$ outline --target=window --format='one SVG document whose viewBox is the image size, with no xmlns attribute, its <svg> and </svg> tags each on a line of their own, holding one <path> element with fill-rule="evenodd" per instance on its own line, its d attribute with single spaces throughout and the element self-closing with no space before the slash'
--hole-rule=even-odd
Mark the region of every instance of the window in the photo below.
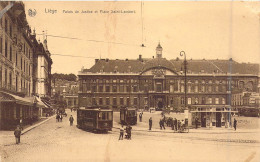
<svg viewBox="0 0 260 162">
<path fill-rule="evenodd" d="M 117 105 L 117 98 L 114 97 L 113 100 L 113 104 L 114 106 Z"/>
<path fill-rule="evenodd" d="M 184 86 L 185 85 L 181 85 L 181 92 L 184 92 L 185 91 Z"/>
<path fill-rule="evenodd" d="M 2 46 L 3 40 L 4 39 L 0 38 L 0 52 L 2 55 L 2 48 L 3 50 Z"/>
<path fill-rule="evenodd" d="M 22 69 L 23 65 L 23 61 L 21 56 L 21 65 L 20 63 L 21 67 L 21 70 L 24 70 Z"/>
<path fill-rule="evenodd" d="M 92 99 L 92 105 L 97 105 L 96 100 L 96 98 L 94 96 Z"/>
<path fill-rule="evenodd" d="M 120 97 L 120 105 L 124 105 L 124 98 L 122 97 Z"/>
<path fill-rule="evenodd" d="M 99 105 L 103 105 L 103 98 L 99 98 Z"/>
<path fill-rule="evenodd" d="M 5 56 L 7 59 L 8 53 L 6 52 L 8 52 L 7 48 L 8 50 L 8 45 L 6 40 L 5 42 Z"/>
<path fill-rule="evenodd" d="M 16 51 L 16 57 L 15 62 L 16 60 L 16 67 L 18 64 L 18 55 Z"/>
<path fill-rule="evenodd" d="M 5 69 L 5 85 L 7 88 L 7 69 Z"/>
<path fill-rule="evenodd" d="M 110 86 L 106 86 L 106 92 L 110 92 Z"/>
<path fill-rule="evenodd" d="M 18 76 L 16 74 L 16 87 L 15 85 L 16 89 L 14 90 L 18 91 Z"/>
<path fill-rule="evenodd" d="M 202 97 L 202 104 L 205 104 L 205 97 Z"/>
<path fill-rule="evenodd" d="M 2 87 L 2 67 L 0 67 L 0 87 Z"/>
<path fill-rule="evenodd" d="M 222 98 L 222 104 L 226 104 L 226 102 L 225 98 Z"/>
<path fill-rule="evenodd" d="M 183 106 L 185 102 L 184 101 L 184 97 L 181 97 L 181 103 Z"/>
<path fill-rule="evenodd" d="M 188 104 L 191 105 L 192 103 L 192 102 L 191 98 L 188 98 Z"/>
<path fill-rule="evenodd" d="M 96 86 L 92 86 L 92 92 L 96 92 L 97 91 L 97 87 Z"/>
<path fill-rule="evenodd" d="M 191 91 L 191 87 L 192 86 L 188 85 L 187 92 L 190 93 Z"/>
<path fill-rule="evenodd" d="M 148 103 L 148 98 L 146 96 L 144 99 L 144 105 L 147 105 Z"/>
<path fill-rule="evenodd" d="M 120 87 L 120 92 L 124 92 L 124 87 L 125 86 L 121 85 L 120 85 L 119 89 Z"/>
<path fill-rule="evenodd" d="M 12 47 L 10 45 L 10 61 L 12 61 Z"/>
<path fill-rule="evenodd" d="M 199 101 L 197 97 L 195 99 L 195 105 L 200 103 L 199 102 Z"/>
<path fill-rule="evenodd" d="M 10 71 L 9 76 L 9 80 L 10 90 L 12 86 L 12 73 Z"/>
<path fill-rule="evenodd" d="M 138 90 L 137 86 L 135 86 L 137 85 L 133 86 L 133 92 L 137 92 Z"/>
<path fill-rule="evenodd" d="M 156 92 L 162 92 L 162 84 L 161 83 L 157 83 L 156 86 Z"/>
<path fill-rule="evenodd" d="M 110 98 L 108 96 L 106 99 L 106 105 L 110 105 Z"/>
<path fill-rule="evenodd" d="M 6 18 L 5 20 L 5 30 L 6 34 L 8 30 L 8 22 Z"/>
<path fill-rule="evenodd" d="M 103 86 L 99 86 L 99 92 L 103 92 Z"/>
<path fill-rule="evenodd" d="M 117 92 L 117 86 L 114 85 L 113 88 L 113 92 Z"/>
<path fill-rule="evenodd" d="M 215 104 L 219 104 L 219 98 L 215 98 Z"/>
<path fill-rule="evenodd" d="M 218 92 L 219 90 L 218 84 L 215 88 L 215 91 Z"/>
<path fill-rule="evenodd" d="M 10 35 L 12 38 L 12 26 L 11 22 L 9 26 L 10 28 Z"/>
<path fill-rule="evenodd" d="M 174 92 L 174 88 L 173 85 L 170 85 L 170 93 Z"/>
<path fill-rule="evenodd" d="M 130 106 L 130 99 L 131 98 L 127 97 L 127 105 Z"/>
<path fill-rule="evenodd" d="M 196 85 L 195 88 L 195 92 L 198 92 L 198 85 Z"/>
<path fill-rule="evenodd" d="M 137 98 L 135 96 L 134 101 L 134 105 L 137 105 Z"/>
<path fill-rule="evenodd" d="M 212 104 L 212 98 L 208 98 L 208 104 Z"/>
<path fill-rule="evenodd" d="M 174 85 L 174 91 L 178 91 L 178 82 L 175 82 Z"/>
<path fill-rule="evenodd" d="M 203 86 L 205 85 L 201 86 L 201 92 L 205 92 L 205 86 Z"/>
<path fill-rule="evenodd" d="M 127 92 L 131 92 L 131 90 L 130 86 L 126 86 Z"/>
<path fill-rule="evenodd" d="M 212 86 L 208 86 L 208 92 L 212 92 Z"/>
</svg>

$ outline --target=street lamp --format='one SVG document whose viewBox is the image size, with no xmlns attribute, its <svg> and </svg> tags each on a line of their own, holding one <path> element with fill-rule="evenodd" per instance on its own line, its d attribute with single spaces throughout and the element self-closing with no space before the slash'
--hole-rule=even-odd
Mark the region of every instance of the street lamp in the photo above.
<svg viewBox="0 0 260 162">
<path fill-rule="evenodd" d="M 181 51 L 180 54 L 180 56 L 184 56 L 184 75 L 185 73 L 184 77 L 185 81 L 184 79 L 184 90 L 185 92 L 184 97 L 184 101 L 185 109 L 187 109 L 187 104 L 186 100 L 187 96 L 186 98 L 187 92 L 187 84 L 186 80 L 187 66 L 186 55 L 184 51 Z"/>
</svg>

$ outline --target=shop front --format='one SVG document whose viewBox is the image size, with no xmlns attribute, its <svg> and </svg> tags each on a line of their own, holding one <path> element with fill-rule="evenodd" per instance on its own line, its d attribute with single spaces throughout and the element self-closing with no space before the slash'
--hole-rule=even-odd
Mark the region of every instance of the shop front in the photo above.
<svg viewBox="0 0 260 162">
<path fill-rule="evenodd" d="M 38 120 L 38 118 L 39 112 L 38 114 L 39 106 L 34 101 L 32 97 L 28 98 L 25 98 L 17 96 L 16 95 L 1 91 L 0 94 L 0 129 L 9 130 L 11 130 L 15 128 L 21 121 L 23 125 L 31 124 L 34 121 Z"/>
<path fill-rule="evenodd" d="M 198 127 L 205 128 L 215 128 L 213 127 L 220 128 L 230 128 L 232 127 L 232 123 L 233 117 L 232 119 L 233 114 L 237 113 L 237 111 L 232 110 L 230 105 L 194 105 L 193 104 L 191 113 L 192 115 L 192 124 L 195 128 L 196 119 Z"/>
</svg>

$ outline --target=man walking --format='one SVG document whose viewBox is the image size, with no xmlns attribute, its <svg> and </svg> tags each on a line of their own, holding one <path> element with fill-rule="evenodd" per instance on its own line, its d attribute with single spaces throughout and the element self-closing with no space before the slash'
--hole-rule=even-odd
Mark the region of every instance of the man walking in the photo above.
<svg viewBox="0 0 260 162">
<path fill-rule="evenodd" d="M 73 124 L 74 119 L 72 115 L 71 115 L 69 119 L 70 122 L 70 126 L 74 125 Z"/>
<path fill-rule="evenodd" d="M 142 113 L 140 113 L 139 116 L 139 121 L 142 122 Z"/>
<path fill-rule="evenodd" d="M 195 127 L 197 130 L 198 126 L 198 118 L 196 116 L 195 121 Z"/>
<path fill-rule="evenodd" d="M 175 117 L 174 122 L 174 130 L 177 131 L 177 119 Z"/>
<path fill-rule="evenodd" d="M 237 121 L 234 117 L 234 128 L 236 132 L 237 122 Z"/>
<path fill-rule="evenodd" d="M 56 122 L 59 122 L 59 115 L 57 113 L 56 118 Z"/>
<path fill-rule="evenodd" d="M 150 117 L 149 122 L 149 130 L 151 130 L 152 126 L 152 117 Z"/>
<path fill-rule="evenodd" d="M 19 125 L 18 124 L 16 129 L 15 129 L 14 133 L 16 140 L 16 144 L 19 144 L 20 142 L 21 130 Z"/>
<path fill-rule="evenodd" d="M 60 122 L 62 122 L 63 116 L 64 115 L 60 114 Z"/>
<path fill-rule="evenodd" d="M 120 129 L 120 133 L 119 140 L 123 140 L 124 132 L 123 124 Z"/>
</svg>

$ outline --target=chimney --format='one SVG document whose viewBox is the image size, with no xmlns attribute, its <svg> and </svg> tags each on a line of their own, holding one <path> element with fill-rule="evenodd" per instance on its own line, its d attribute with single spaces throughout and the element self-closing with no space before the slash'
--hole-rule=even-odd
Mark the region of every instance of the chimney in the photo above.
<svg viewBox="0 0 260 162">
<path fill-rule="evenodd" d="M 139 57 L 139 61 L 143 60 L 142 59 L 142 55 L 140 53 Z"/>
<path fill-rule="evenodd" d="M 100 59 L 95 59 L 95 63 L 97 63 L 99 60 Z"/>
</svg>

